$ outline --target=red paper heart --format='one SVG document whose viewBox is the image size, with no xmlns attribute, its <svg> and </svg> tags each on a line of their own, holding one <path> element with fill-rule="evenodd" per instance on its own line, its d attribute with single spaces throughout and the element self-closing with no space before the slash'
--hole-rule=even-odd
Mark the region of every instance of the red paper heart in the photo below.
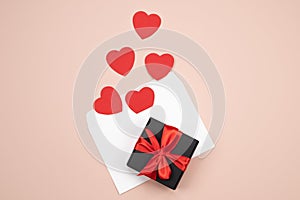
<svg viewBox="0 0 300 200">
<path fill-rule="evenodd" d="M 125 47 L 120 50 L 121 51 L 113 50 L 111 51 L 107 54 L 106 59 L 107 62 L 113 70 L 120 74 L 124 76 L 127 75 L 132 68 L 134 63 L 135 58 L 135 54 L 133 50 L 132 49 L 128 47 Z"/>
<path fill-rule="evenodd" d="M 154 100 L 154 93 L 152 89 L 148 87 L 144 87 L 139 91 L 129 91 L 126 95 L 125 99 L 127 104 L 130 108 L 132 110 L 136 113 L 138 113 L 152 106 L 153 106 Z"/>
<path fill-rule="evenodd" d="M 133 24 L 135 29 L 137 33 L 141 38 L 142 39 L 144 39 L 150 36 L 155 33 L 158 29 L 161 23 L 161 20 L 159 16 L 155 14 L 151 14 L 149 15 L 146 13 L 142 11 L 140 11 L 136 13 L 135 14 L 133 17 Z"/>
<path fill-rule="evenodd" d="M 113 88 L 108 86 L 109 87 L 104 87 L 101 91 L 101 97 L 95 100 L 94 105 L 94 107 L 95 111 L 101 114 L 114 114 L 122 111 L 122 104 L 120 96 L 117 91 Z"/>
<path fill-rule="evenodd" d="M 164 77 L 170 72 L 172 68 L 174 63 L 174 59 L 172 55 L 168 54 L 164 54 L 160 56 L 157 54 L 153 53 L 148 55 L 147 55 L 145 59 L 145 64 L 148 72 L 154 79 L 159 80 Z"/>
</svg>

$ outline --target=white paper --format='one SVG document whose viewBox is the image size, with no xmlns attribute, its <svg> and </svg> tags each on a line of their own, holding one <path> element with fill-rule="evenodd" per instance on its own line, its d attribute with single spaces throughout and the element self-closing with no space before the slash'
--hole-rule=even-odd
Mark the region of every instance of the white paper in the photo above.
<svg viewBox="0 0 300 200">
<path fill-rule="evenodd" d="M 174 73 L 170 72 L 166 77 L 158 81 L 151 81 L 135 89 L 138 90 L 146 86 L 151 88 L 155 94 L 154 105 L 150 108 L 137 114 L 130 110 L 125 101 L 125 95 L 121 95 L 123 107 L 122 112 L 112 115 L 103 115 L 91 110 L 87 115 L 87 121 L 89 130 L 96 145 L 119 193 L 123 193 L 149 180 L 149 178 L 144 176 L 137 176 L 137 172 L 131 169 L 126 165 L 132 151 L 137 140 L 150 117 L 152 117 L 167 124 L 178 128 L 184 133 L 198 140 L 199 143 L 192 157 L 197 156 L 213 148 L 214 144 L 207 131 L 184 86 Z"/>
</svg>

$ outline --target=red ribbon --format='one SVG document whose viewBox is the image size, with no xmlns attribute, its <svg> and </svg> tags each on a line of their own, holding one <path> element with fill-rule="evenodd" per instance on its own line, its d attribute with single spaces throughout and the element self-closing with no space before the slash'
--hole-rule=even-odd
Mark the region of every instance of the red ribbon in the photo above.
<svg viewBox="0 0 300 200">
<path fill-rule="evenodd" d="M 169 179 L 171 174 L 171 170 L 168 163 L 166 158 L 173 162 L 180 170 L 185 171 L 186 168 L 190 160 L 190 158 L 183 156 L 170 153 L 176 146 L 179 141 L 182 134 L 178 129 L 171 126 L 165 125 L 163 131 L 160 145 L 152 131 L 146 128 L 145 130 L 150 141 L 150 143 L 142 137 L 139 138 L 135 147 L 135 149 L 141 152 L 146 153 L 153 154 L 153 156 L 148 162 L 144 168 L 142 169 L 138 175 L 145 175 L 155 180 L 157 176 L 158 171 L 159 178 L 164 180 Z"/>
</svg>

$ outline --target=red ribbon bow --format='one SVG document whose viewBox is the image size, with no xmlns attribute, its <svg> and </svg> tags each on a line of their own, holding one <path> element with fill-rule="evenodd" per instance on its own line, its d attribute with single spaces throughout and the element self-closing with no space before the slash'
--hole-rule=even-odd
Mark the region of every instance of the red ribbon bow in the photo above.
<svg viewBox="0 0 300 200">
<path fill-rule="evenodd" d="M 185 171 L 186 168 L 190 160 L 190 158 L 183 156 L 170 153 L 176 146 L 179 141 L 182 134 L 178 129 L 171 126 L 165 125 L 163 130 L 162 137 L 160 145 L 152 131 L 146 128 L 145 130 L 151 143 L 141 137 L 138 140 L 135 149 L 141 152 L 146 153 L 153 154 L 153 156 L 148 162 L 144 168 L 142 169 L 138 175 L 145 175 L 155 180 L 157 176 L 158 171 L 159 178 L 164 180 L 169 179 L 171 174 L 171 170 L 168 163 L 166 158 L 173 162 L 180 170 Z"/>
</svg>

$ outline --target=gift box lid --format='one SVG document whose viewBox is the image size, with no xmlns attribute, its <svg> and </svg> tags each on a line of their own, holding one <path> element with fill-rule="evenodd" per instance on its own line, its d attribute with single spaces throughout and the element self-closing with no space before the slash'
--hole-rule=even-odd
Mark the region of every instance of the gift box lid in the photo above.
<svg viewBox="0 0 300 200">
<path fill-rule="evenodd" d="M 183 133 L 174 127 L 165 124 L 151 117 L 137 142 L 137 143 L 128 161 L 127 165 L 141 173 L 138 175 L 145 175 L 168 187 L 175 190 L 177 186 L 182 177 L 187 166 L 199 142 L 199 141 Z M 168 178 L 166 179 L 163 173 L 159 170 L 158 165 L 154 168 L 153 173 L 149 172 L 143 174 L 146 168 L 150 170 L 149 165 L 153 165 L 155 161 L 156 162 L 160 162 L 156 155 L 159 154 L 160 149 L 155 151 L 145 150 L 137 147 L 143 145 L 150 145 L 149 149 L 151 149 L 151 146 L 158 142 L 158 145 L 164 145 L 161 143 L 166 143 L 166 141 L 161 141 L 167 138 L 169 145 L 173 142 L 169 140 L 176 138 L 170 134 L 174 134 L 178 135 L 177 141 L 175 146 L 164 156 L 167 162 L 170 171 L 164 170 L 165 171 L 171 172 Z M 154 138 L 150 138 L 148 134 L 153 134 Z M 142 142 L 145 144 L 140 144 Z M 152 162 L 152 164 L 148 163 Z"/>
</svg>

